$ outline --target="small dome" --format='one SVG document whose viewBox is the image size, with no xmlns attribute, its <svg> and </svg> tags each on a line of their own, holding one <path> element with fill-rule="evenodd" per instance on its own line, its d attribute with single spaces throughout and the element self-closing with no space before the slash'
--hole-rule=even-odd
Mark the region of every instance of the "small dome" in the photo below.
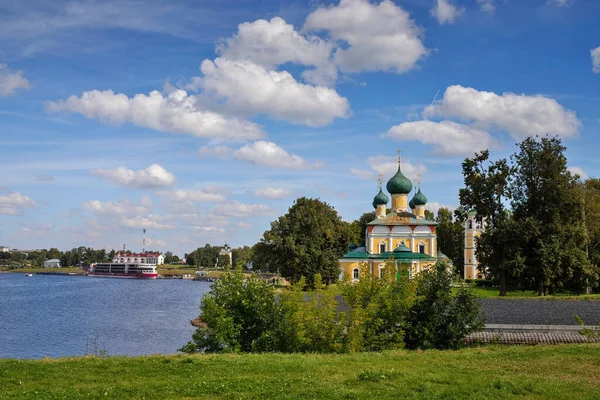
<svg viewBox="0 0 600 400">
<path fill-rule="evenodd" d="M 373 205 L 375 209 L 377 206 L 378 205 L 387 205 L 389 201 L 389 200 L 388 196 L 384 193 L 383 193 L 382 189 L 380 189 L 378 194 L 375 197 L 373 201 Z"/>
<path fill-rule="evenodd" d="M 421 192 L 420 187 L 419 190 L 415 195 L 412 200 L 413 201 L 415 205 L 419 206 L 420 205 L 424 205 L 427 203 L 427 199 L 425 195 Z"/>
<path fill-rule="evenodd" d="M 412 183 L 401 171 L 400 165 L 399 164 L 397 173 L 388 181 L 386 187 L 388 192 L 393 195 L 396 194 L 409 194 L 412 189 Z"/>
<path fill-rule="evenodd" d="M 400 244 L 394 251 L 394 253 L 409 252 L 411 252 L 411 250 L 404 244 Z"/>
<path fill-rule="evenodd" d="M 411 210 L 416 208 L 416 206 L 414 202 L 414 198 L 410 200 L 409 205 L 409 206 Z"/>
</svg>

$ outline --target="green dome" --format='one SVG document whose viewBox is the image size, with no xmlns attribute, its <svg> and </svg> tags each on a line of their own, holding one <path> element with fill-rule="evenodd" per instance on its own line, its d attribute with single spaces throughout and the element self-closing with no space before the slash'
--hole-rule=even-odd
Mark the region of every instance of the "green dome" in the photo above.
<svg viewBox="0 0 600 400">
<path fill-rule="evenodd" d="M 411 250 L 404 244 L 400 244 L 394 251 L 394 253 L 411 252 Z"/>
<path fill-rule="evenodd" d="M 389 201 L 389 200 L 388 196 L 384 193 L 383 193 L 382 189 L 380 189 L 378 194 L 375 197 L 373 201 L 373 207 L 376 208 L 378 204 L 379 205 L 387 205 Z"/>
<path fill-rule="evenodd" d="M 414 198 L 410 200 L 409 205 L 410 209 L 415 209 L 416 207 L 415 203 L 414 202 Z"/>
<path fill-rule="evenodd" d="M 393 195 L 396 194 L 409 194 L 412 189 L 412 183 L 401 171 L 400 165 L 399 164 L 397 173 L 388 181 L 386 187 L 388 192 Z"/>
<path fill-rule="evenodd" d="M 427 203 L 427 199 L 425 195 L 421 192 L 420 187 L 419 190 L 415 196 L 414 196 L 412 201 L 413 201 L 415 205 L 419 206 L 420 205 L 424 205 Z"/>
</svg>

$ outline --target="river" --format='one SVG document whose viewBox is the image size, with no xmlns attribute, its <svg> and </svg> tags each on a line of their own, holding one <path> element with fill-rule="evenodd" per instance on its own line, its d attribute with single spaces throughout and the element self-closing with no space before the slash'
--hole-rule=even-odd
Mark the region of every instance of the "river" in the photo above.
<svg viewBox="0 0 600 400">
<path fill-rule="evenodd" d="M 127 356 L 174 353 L 191 338 L 194 329 L 190 324 L 190 320 L 198 316 L 200 299 L 211 289 L 209 283 L 186 280 L 146 280 L 99 278 L 80 276 L 49 276 L 35 275 L 28 277 L 23 274 L 0 274 L 0 358 L 32 359 L 36 358 L 77 356 L 102 352 L 110 356 L 121 355 Z"/>
</svg>

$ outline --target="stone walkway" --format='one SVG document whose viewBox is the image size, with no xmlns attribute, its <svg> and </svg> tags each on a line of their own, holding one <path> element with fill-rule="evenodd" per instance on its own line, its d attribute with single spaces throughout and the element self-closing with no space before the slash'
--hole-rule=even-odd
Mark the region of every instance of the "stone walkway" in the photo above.
<svg viewBox="0 0 600 400">
<path fill-rule="evenodd" d="M 573 315 L 578 314 L 587 325 L 597 325 L 600 321 L 600 301 L 593 300 L 589 301 L 581 300 L 553 300 L 531 299 L 482 299 L 482 305 L 487 324 L 528 324 L 551 325 L 578 325 Z"/>
</svg>

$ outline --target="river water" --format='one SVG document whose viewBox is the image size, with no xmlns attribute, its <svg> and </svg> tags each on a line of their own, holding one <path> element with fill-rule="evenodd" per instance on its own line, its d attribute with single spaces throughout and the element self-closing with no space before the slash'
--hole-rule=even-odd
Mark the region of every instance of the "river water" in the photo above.
<svg viewBox="0 0 600 400">
<path fill-rule="evenodd" d="M 200 299 L 211 289 L 209 283 L 186 280 L 146 280 L 99 278 L 80 276 L 49 276 L 35 275 L 28 277 L 23 274 L 0 274 L 0 358 L 32 358 L 76 356 L 104 352 L 109 355 L 142 355 L 174 353 L 191 338 L 194 329 L 190 324 L 190 320 L 198 316 Z"/>
</svg>

